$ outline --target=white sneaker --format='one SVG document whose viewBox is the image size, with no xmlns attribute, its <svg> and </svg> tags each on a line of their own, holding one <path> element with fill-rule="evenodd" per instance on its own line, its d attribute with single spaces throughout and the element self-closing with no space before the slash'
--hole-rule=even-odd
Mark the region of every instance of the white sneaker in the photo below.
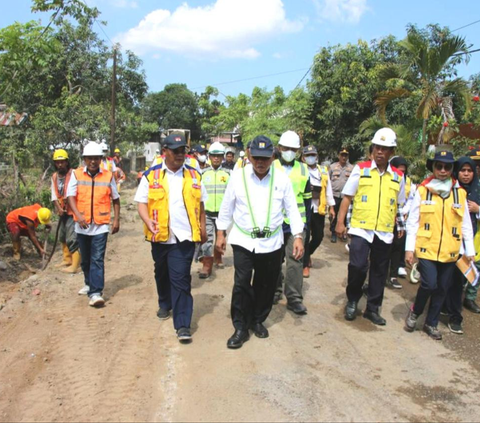
<svg viewBox="0 0 480 423">
<path fill-rule="evenodd" d="M 105 302 L 103 298 L 99 295 L 101 294 L 93 294 L 90 298 L 89 305 L 93 307 L 99 307 L 103 306 Z"/>
<path fill-rule="evenodd" d="M 398 276 L 401 277 L 406 277 L 407 275 L 407 273 L 404 267 L 399 267 L 398 270 Z"/>
<path fill-rule="evenodd" d="M 88 285 L 84 285 L 84 287 L 83 287 L 78 291 L 78 295 L 87 295 L 89 293 L 89 289 L 90 290 Z"/>
</svg>

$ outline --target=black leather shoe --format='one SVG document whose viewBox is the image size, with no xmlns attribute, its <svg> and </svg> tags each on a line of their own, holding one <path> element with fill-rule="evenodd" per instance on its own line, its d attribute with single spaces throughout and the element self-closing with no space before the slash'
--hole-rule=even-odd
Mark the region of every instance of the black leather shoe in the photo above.
<svg viewBox="0 0 480 423">
<path fill-rule="evenodd" d="M 345 308 L 345 318 L 347 321 L 351 321 L 355 320 L 356 316 L 357 308 L 357 303 L 354 301 L 348 301 Z"/>
<path fill-rule="evenodd" d="M 307 309 L 303 303 L 297 302 L 295 303 L 287 303 L 287 309 L 292 311 L 296 314 L 299 315 L 303 315 L 307 314 Z"/>
<path fill-rule="evenodd" d="M 465 299 L 463 303 L 463 306 L 470 311 L 474 313 L 480 314 L 480 307 L 478 306 L 474 300 Z"/>
<path fill-rule="evenodd" d="M 373 323 L 377 325 L 383 326 L 386 325 L 386 320 L 379 315 L 378 313 L 368 310 L 366 310 L 363 315 L 363 317 L 369 320 Z"/>
<path fill-rule="evenodd" d="M 268 331 L 262 323 L 255 323 L 254 325 L 253 323 L 252 329 L 256 337 L 261 338 L 267 338 L 269 337 L 269 333 Z"/>
<path fill-rule="evenodd" d="M 244 343 L 244 342 L 248 341 L 250 336 L 248 330 L 235 330 L 234 334 L 228 339 L 227 343 L 227 347 L 231 349 L 237 349 L 242 347 Z"/>
</svg>

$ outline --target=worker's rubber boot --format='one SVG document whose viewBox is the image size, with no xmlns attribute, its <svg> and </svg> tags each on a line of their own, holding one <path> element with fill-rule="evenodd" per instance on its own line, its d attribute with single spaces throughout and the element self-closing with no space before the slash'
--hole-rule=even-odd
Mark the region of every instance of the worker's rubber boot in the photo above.
<svg viewBox="0 0 480 423">
<path fill-rule="evenodd" d="M 19 261 L 21 258 L 21 242 L 20 240 L 18 241 L 12 241 L 13 245 L 13 259 Z"/>
<path fill-rule="evenodd" d="M 70 252 L 66 243 L 62 243 L 63 259 L 61 263 L 54 266 L 54 267 L 59 268 L 66 266 L 71 266 L 72 262 L 72 256 Z"/>
<path fill-rule="evenodd" d="M 211 276 L 212 270 L 214 257 L 210 257 L 204 256 L 202 261 L 203 265 L 203 267 L 199 274 L 199 278 L 201 279 L 205 279 Z"/>
<path fill-rule="evenodd" d="M 76 273 L 79 271 L 81 259 L 80 252 L 79 250 L 78 250 L 71 254 L 72 261 L 71 266 L 70 266 L 66 268 L 62 269 L 62 272 L 69 273 L 74 274 L 72 273 Z"/>
<path fill-rule="evenodd" d="M 222 260 L 222 254 L 220 254 L 215 248 L 214 250 L 214 259 L 215 267 L 219 269 L 224 269 L 225 266 Z"/>
</svg>

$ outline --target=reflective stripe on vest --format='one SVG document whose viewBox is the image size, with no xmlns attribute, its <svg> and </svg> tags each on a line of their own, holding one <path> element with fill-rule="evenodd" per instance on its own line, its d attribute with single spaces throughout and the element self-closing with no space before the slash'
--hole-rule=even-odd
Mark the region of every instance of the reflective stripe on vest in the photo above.
<svg viewBox="0 0 480 423">
<path fill-rule="evenodd" d="M 305 193 L 306 186 L 309 179 L 309 173 L 306 165 L 295 160 L 292 169 L 288 175 L 290 180 L 292 184 L 293 190 L 296 200 L 297 206 L 299 210 L 301 216 L 304 223 L 306 223 L 306 210 L 304 200 L 312 197 L 311 192 L 306 194 Z M 279 160 L 274 160 L 274 166 L 283 171 L 286 171 Z M 289 219 L 285 216 L 285 223 L 289 224 L 290 223 Z"/>
<path fill-rule="evenodd" d="M 84 172 L 84 168 L 79 168 L 75 170 L 75 176 L 77 180 L 77 208 L 84 216 L 87 223 L 94 223 L 98 225 L 110 223 L 111 207 L 111 190 L 110 186 L 113 178 L 113 174 L 106 170 L 99 171 L 94 177 L 90 176 L 87 172 Z M 78 220 L 74 214 L 75 221 Z"/>
<path fill-rule="evenodd" d="M 163 167 L 163 163 L 156 166 L 145 173 L 147 179 L 149 183 L 148 200 L 147 204 L 149 216 L 156 224 L 158 232 L 154 235 L 149 231 L 146 225 L 144 225 L 144 232 L 146 240 L 152 242 L 167 242 L 170 236 L 169 229 L 169 194 L 168 177 L 165 175 L 166 171 Z M 200 242 L 201 238 L 200 233 L 200 214 L 201 192 L 201 177 L 195 169 L 185 166 L 183 172 L 183 185 L 182 194 L 186 211 L 192 231 L 192 242 Z"/>
<path fill-rule="evenodd" d="M 366 163 L 360 163 L 360 177 L 357 192 L 353 201 L 353 208 L 351 222 L 351 227 L 384 232 L 393 232 L 395 224 L 397 209 L 398 196 L 400 188 L 401 176 L 393 170 L 391 174 L 388 170 L 381 176 L 377 168 L 361 167 Z"/>
<path fill-rule="evenodd" d="M 465 212 L 466 191 L 456 187 L 452 189 L 452 193 L 448 198 L 444 199 L 438 195 L 434 195 L 423 185 L 418 188 L 421 200 L 420 204 L 419 223 L 416 240 L 416 256 L 419 258 L 442 262 L 453 262 L 457 260 L 459 255 L 462 239 L 462 230 L 463 216 Z"/>
<path fill-rule="evenodd" d="M 202 178 L 203 184 L 208 194 L 208 198 L 205 204 L 205 210 L 209 212 L 219 212 L 220 208 L 226 189 L 230 175 L 223 169 L 219 167 L 216 171 L 212 167 L 202 174 Z"/>
<path fill-rule="evenodd" d="M 73 216 L 73 212 L 70 207 L 68 203 L 66 194 L 68 186 L 71 176 L 73 170 L 69 169 L 64 178 L 64 183 L 63 194 L 60 193 L 58 186 L 58 172 L 56 172 L 52 175 L 52 179 L 53 185 L 55 192 L 55 194 L 62 210 L 66 211 L 67 214 Z"/>
</svg>

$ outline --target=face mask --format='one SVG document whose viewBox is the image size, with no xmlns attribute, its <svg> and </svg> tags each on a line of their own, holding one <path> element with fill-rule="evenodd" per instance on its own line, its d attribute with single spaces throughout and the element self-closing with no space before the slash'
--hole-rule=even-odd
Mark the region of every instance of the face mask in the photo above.
<svg viewBox="0 0 480 423">
<path fill-rule="evenodd" d="M 197 157 L 198 159 L 201 163 L 205 163 L 207 158 L 207 156 L 205 155 L 200 155 Z"/>
<path fill-rule="evenodd" d="M 309 166 L 313 165 L 317 163 L 317 157 L 315 156 L 307 156 L 305 157 L 305 161 Z"/>
<path fill-rule="evenodd" d="M 292 162 L 295 158 L 296 156 L 296 152 L 289 150 L 287 151 L 283 151 L 282 150 L 281 155 L 284 161 L 288 163 Z"/>
</svg>

